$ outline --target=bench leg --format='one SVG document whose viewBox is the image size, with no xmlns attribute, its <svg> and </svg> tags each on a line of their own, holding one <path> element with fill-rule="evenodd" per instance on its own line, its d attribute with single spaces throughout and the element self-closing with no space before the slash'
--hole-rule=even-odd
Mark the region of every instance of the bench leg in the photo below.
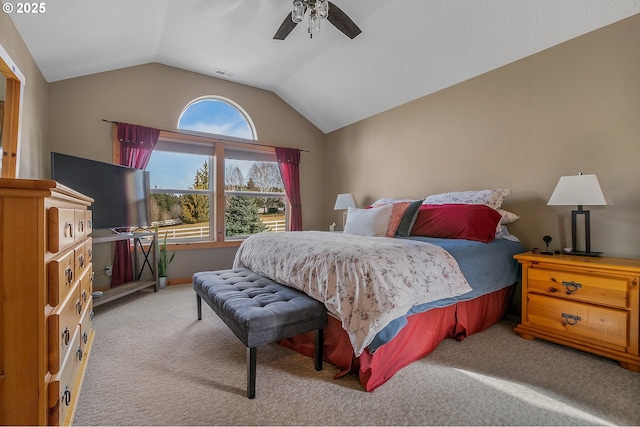
<svg viewBox="0 0 640 427">
<path fill-rule="evenodd" d="M 323 329 L 316 329 L 315 334 L 315 355 L 314 357 L 315 361 L 315 371 L 319 371 L 323 369 Z"/>
<path fill-rule="evenodd" d="M 197 318 L 198 320 L 202 320 L 202 301 L 200 295 L 196 294 L 197 300 Z"/>
<path fill-rule="evenodd" d="M 257 347 L 248 347 L 247 350 L 247 397 L 252 400 L 255 396 L 256 372 Z"/>
</svg>

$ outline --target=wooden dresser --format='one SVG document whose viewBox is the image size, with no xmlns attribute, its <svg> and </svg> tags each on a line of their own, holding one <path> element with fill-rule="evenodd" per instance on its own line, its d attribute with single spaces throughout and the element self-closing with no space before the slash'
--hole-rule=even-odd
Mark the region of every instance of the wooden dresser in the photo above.
<svg viewBox="0 0 640 427">
<path fill-rule="evenodd" d="M 92 270 L 91 211 L 87 210 L 93 200 L 53 181 L 0 178 L 0 257 L 2 261 L 0 275 L 0 425 L 66 425 L 72 423 L 94 335 L 92 327 Z"/>
<path fill-rule="evenodd" d="M 588 257 L 565 255 L 547 255 L 524 253 L 514 256 L 522 264 L 522 323 L 514 329 L 521 337 L 529 339 L 540 338 L 617 360 L 621 366 L 632 371 L 640 372 L 640 355 L 639 351 L 640 329 L 640 260 L 608 257 Z"/>
</svg>

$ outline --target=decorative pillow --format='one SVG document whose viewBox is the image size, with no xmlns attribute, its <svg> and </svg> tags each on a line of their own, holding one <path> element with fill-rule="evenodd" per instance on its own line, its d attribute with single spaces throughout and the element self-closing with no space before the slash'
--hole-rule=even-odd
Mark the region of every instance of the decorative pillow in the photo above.
<svg viewBox="0 0 640 427">
<path fill-rule="evenodd" d="M 508 189 L 491 189 L 489 190 L 468 191 L 456 192 L 451 192 L 427 196 L 423 202 L 424 205 L 447 204 L 483 204 L 489 206 L 494 209 L 500 209 L 503 199 L 512 191 Z"/>
<path fill-rule="evenodd" d="M 499 209 L 498 212 L 500 213 L 502 217 L 499 224 L 504 225 L 510 224 L 512 223 L 519 219 L 519 216 L 509 211 L 507 211 L 503 209 Z"/>
<path fill-rule="evenodd" d="M 389 204 L 381 207 L 365 209 L 349 208 L 347 214 L 347 219 L 343 233 L 350 234 L 368 236 L 378 236 L 385 237 L 394 205 Z"/>
<path fill-rule="evenodd" d="M 385 198 L 381 198 L 372 203 L 371 207 L 376 207 L 383 206 L 389 204 L 407 202 L 413 202 L 417 200 L 415 199 L 403 199 Z"/>
<path fill-rule="evenodd" d="M 409 202 L 399 202 L 392 204 L 392 212 L 388 224 L 386 233 L 386 237 L 394 237 L 406 210 L 410 204 Z"/>
<path fill-rule="evenodd" d="M 501 219 L 496 229 L 496 238 L 498 238 L 506 224 L 510 224 L 514 222 L 519 219 L 519 216 L 511 212 L 507 211 L 503 209 L 498 209 L 498 211 L 501 215 Z"/>
<path fill-rule="evenodd" d="M 409 236 L 417 217 L 419 209 L 422 204 L 422 200 L 418 200 L 409 204 L 405 210 L 402 218 L 397 228 L 395 236 L 399 237 L 405 237 Z"/>
<path fill-rule="evenodd" d="M 420 207 L 415 223 L 410 235 L 457 239 L 464 239 L 485 242 L 489 242 L 495 238 L 496 231 L 501 215 L 494 209 L 482 204 L 444 204 L 440 205 L 424 205 Z"/>
</svg>

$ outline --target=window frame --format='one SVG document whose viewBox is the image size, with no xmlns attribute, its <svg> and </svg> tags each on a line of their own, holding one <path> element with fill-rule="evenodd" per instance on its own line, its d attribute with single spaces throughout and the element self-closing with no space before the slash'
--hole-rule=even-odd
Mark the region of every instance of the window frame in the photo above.
<svg viewBox="0 0 640 427">
<path fill-rule="evenodd" d="M 192 132 L 198 134 L 202 134 L 204 133 L 179 128 L 179 125 L 186 111 L 195 104 L 208 100 L 222 102 L 228 104 L 240 113 L 248 124 L 252 134 L 252 139 L 245 141 L 254 141 L 258 140 L 257 131 L 253 122 L 247 112 L 238 104 L 232 100 L 223 96 L 211 95 L 202 96 L 195 99 L 190 102 L 184 107 L 179 116 L 176 127 L 181 131 Z M 239 140 L 240 138 L 229 136 L 215 135 L 224 138 L 230 138 Z M 203 135 L 214 135 L 207 133 Z"/>
<path fill-rule="evenodd" d="M 172 131 L 160 130 L 158 141 L 170 143 L 193 145 L 207 145 L 212 146 L 213 162 L 209 177 L 210 181 L 210 225 L 209 240 L 172 241 L 168 243 L 168 249 L 197 249 L 231 247 L 238 247 L 247 236 L 232 236 L 226 238 L 224 228 L 225 217 L 225 196 L 236 192 L 225 190 L 225 149 L 271 154 L 275 153 L 275 147 L 252 140 L 183 130 Z M 120 144 L 117 137 L 117 125 L 114 123 L 112 135 L 112 151 L 113 163 L 120 164 Z M 275 194 L 283 197 L 285 202 L 285 212 L 289 212 L 290 208 L 288 198 L 284 192 Z M 245 192 L 238 192 L 243 196 L 253 196 L 265 193 Z M 285 217 L 287 231 L 289 228 L 288 213 Z"/>
</svg>

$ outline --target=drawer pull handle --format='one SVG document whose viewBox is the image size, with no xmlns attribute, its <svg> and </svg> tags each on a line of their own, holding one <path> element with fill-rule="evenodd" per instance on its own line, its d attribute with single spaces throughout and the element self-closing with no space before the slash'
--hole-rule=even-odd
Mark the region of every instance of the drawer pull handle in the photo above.
<svg viewBox="0 0 640 427">
<path fill-rule="evenodd" d="M 73 271 L 71 267 L 69 266 L 68 265 L 65 269 L 65 272 L 66 282 L 68 285 L 72 283 L 73 279 Z"/>
<path fill-rule="evenodd" d="M 82 293 L 82 298 L 83 302 L 87 302 L 88 298 L 86 290 L 83 290 Z"/>
<path fill-rule="evenodd" d="M 68 388 L 68 386 L 65 386 L 65 390 L 62 394 L 62 401 L 66 406 L 70 406 L 71 402 L 71 393 Z"/>
<path fill-rule="evenodd" d="M 62 331 L 61 337 L 64 343 L 64 345 L 68 345 L 70 341 L 70 332 L 68 328 L 66 326 L 63 332 Z"/>
<path fill-rule="evenodd" d="M 82 336 L 83 345 L 84 344 L 86 345 L 88 341 L 88 335 L 86 331 L 85 331 Z"/>
<path fill-rule="evenodd" d="M 577 324 L 579 320 L 580 321 L 581 321 L 581 317 L 580 316 L 564 313 L 562 313 L 562 317 L 566 319 L 565 325 L 567 325 L 567 324 L 572 326 Z"/>
<path fill-rule="evenodd" d="M 76 304 L 77 312 L 80 315 L 82 312 L 82 303 L 79 299 Z"/>
<path fill-rule="evenodd" d="M 65 222 L 64 231 L 64 236 L 67 237 L 73 237 L 73 228 L 71 223 L 67 222 Z"/>
<path fill-rule="evenodd" d="M 90 261 L 92 260 L 92 249 L 90 246 L 87 251 L 88 252 L 88 256 Z"/>
<path fill-rule="evenodd" d="M 76 354 L 77 354 L 78 361 L 80 361 L 81 363 L 83 356 L 83 352 L 81 347 L 78 347 Z"/>
<path fill-rule="evenodd" d="M 78 258 L 80 265 L 81 268 L 84 268 L 85 266 L 85 259 L 84 255 L 80 255 Z"/>
<path fill-rule="evenodd" d="M 95 314 L 93 310 L 91 310 L 90 313 L 90 320 L 93 321 L 94 319 Z"/>
<path fill-rule="evenodd" d="M 574 293 L 580 288 L 583 286 L 579 283 L 571 281 L 564 281 L 563 280 L 562 285 L 566 287 L 566 295 L 570 295 Z"/>
<path fill-rule="evenodd" d="M 84 230 L 84 222 L 83 220 L 79 220 L 78 225 L 78 231 L 83 232 Z"/>
</svg>

